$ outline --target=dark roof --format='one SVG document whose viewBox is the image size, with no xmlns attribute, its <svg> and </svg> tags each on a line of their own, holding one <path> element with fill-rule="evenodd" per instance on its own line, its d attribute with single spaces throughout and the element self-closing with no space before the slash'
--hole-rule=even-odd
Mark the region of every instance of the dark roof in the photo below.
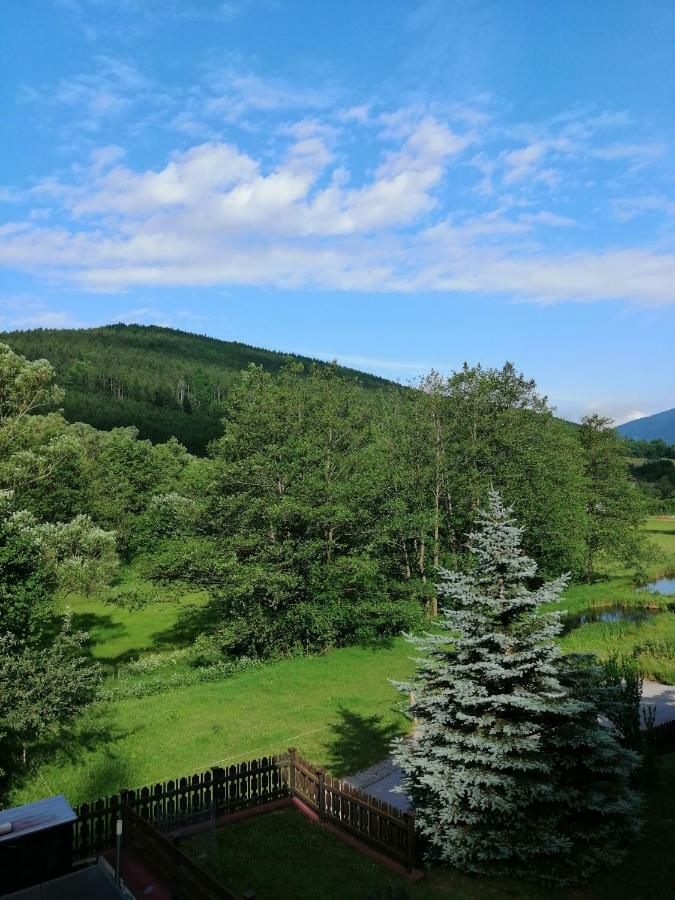
<svg viewBox="0 0 675 900">
<path fill-rule="evenodd" d="M 65 875 L 49 882 L 34 886 L 6 896 L 2 900 L 120 900 L 120 898 L 130 898 L 132 895 L 118 887 L 110 876 L 98 865 L 93 865 L 83 870 Z"/>
<path fill-rule="evenodd" d="M 8 833 L 0 836 L 0 844 L 37 832 L 75 821 L 77 816 L 63 795 L 57 795 L 28 804 L 0 811 L 0 825 L 10 822 L 12 823 L 12 830 Z"/>
</svg>

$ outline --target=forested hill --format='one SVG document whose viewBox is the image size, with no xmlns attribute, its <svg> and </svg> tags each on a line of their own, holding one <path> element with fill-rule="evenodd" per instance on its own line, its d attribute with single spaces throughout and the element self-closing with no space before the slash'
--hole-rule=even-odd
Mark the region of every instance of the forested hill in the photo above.
<svg viewBox="0 0 675 900">
<path fill-rule="evenodd" d="M 653 415 L 628 422 L 618 427 L 617 431 L 624 437 L 636 440 L 661 440 L 668 444 L 675 444 L 675 407 Z"/>
<path fill-rule="evenodd" d="M 220 422 L 229 390 L 250 362 L 276 372 L 288 359 L 308 365 L 318 361 L 294 354 L 285 354 L 163 327 L 116 324 L 92 329 L 40 329 L 0 333 L 0 340 L 28 359 L 47 358 L 55 368 L 58 381 L 65 390 L 64 413 L 68 421 L 83 421 L 103 430 L 126 425 L 137 425 L 141 436 L 160 443 L 173 435 L 193 452 L 202 453 L 209 441 L 221 432 Z M 392 384 L 376 376 L 341 367 L 340 373 L 357 378 L 367 388 Z"/>
</svg>

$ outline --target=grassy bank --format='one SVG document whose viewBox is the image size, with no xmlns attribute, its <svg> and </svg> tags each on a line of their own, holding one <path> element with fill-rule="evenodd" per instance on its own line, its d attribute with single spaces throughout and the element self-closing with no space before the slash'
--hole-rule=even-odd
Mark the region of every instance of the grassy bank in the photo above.
<svg viewBox="0 0 675 900">
<path fill-rule="evenodd" d="M 598 622 L 588 624 L 576 629 L 564 637 L 562 645 L 566 653 L 594 653 L 603 660 L 615 653 L 634 657 L 638 660 L 645 677 L 668 684 L 675 684 L 675 613 L 669 612 L 660 615 L 651 621 L 637 624 L 625 622 L 608 623 Z"/>
<path fill-rule="evenodd" d="M 563 638 L 562 645 L 566 652 L 593 653 L 603 660 L 616 652 L 637 658 L 646 677 L 669 684 L 675 684 L 675 612 L 665 612 L 652 620 L 639 623 L 619 622 L 595 622 L 581 626 Z M 636 589 L 631 573 L 619 570 L 609 572 L 607 577 L 592 584 L 577 584 L 570 586 L 559 603 L 551 608 L 564 609 L 572 613 L 594 608 L 612 606 L 660 606 L 665 608 L 675 603 L 675 597 L 649 593 Z M 675 573 L 675 518 L 651 517 L 646 524 L 646 531 L 659 552 L 659 558 L 647 567 L 646 578 L 653 581 L 663 575 Z"/>
<path fill-rule="evenodd" d="M 559 603 L 551 606 L 552 609 L 563 609 L 570 612 L 578 612 L 589 608 L 619 605 L 631 606 L 656 605 L 665 605 L 675 599 L 637 590 L 633 571 L 614 567 L 607 567 L 602 577 L 590 584 L 582 583 L 573 584 L 565 592 Z M 644 577 L 647 582 L 675 572 L 675 517 L 651 517 L 646 521 L 645 530 L 659 557 L 645 567 Z"/>
</svg>

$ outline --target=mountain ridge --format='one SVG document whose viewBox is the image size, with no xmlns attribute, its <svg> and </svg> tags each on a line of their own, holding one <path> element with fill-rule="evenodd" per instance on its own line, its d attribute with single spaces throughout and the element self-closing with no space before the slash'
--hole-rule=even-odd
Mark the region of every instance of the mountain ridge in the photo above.
<svg viewBox="0 0 675 900">
<path fill-rule="evenodd" d="M 221 420 L 227 393 L 240 377 L 241 370 L 253 362 L 272 372 L 278 371 L 288 360 L 306 365 L 330 366 L 327 362 L 298 354 L 269 350 L 237 341 L 228 341 L 163 326 L 116 323 L 93 328 L 61 329 L 43 328 L 0 333 L 0 342 L 6 343 L 16 352 L 30 359 L 46 358 L 54 365 L 58 381 L 65 390 L 64 414 L 70 422 L 81 421 L 103 429 L 130 425 L 138 427 L 140 436 L 158 442 L 174 436 L 195 453 L 204 453 L 209 442 L 221 433 Z M 393 388 L 395 382 L 345 366 L 337 366 L 338 373 L 357 380 L 366 388 Z"/>
<path fill-rule="evenodd" d="M 660 439 L 669 444 L 675 444 L 675 407 L 652 415 L 633 420 L 617 427 L 617 431 L 624 437 L 633 439 L 650 441 Z"/>
</svg>

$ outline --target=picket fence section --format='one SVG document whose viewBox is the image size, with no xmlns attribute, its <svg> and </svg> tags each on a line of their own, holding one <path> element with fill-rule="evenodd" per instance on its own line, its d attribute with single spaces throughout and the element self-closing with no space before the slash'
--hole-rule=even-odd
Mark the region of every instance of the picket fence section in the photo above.
<svg viewBox="0 0 675 900">
<path fill-rule="evenodd" d="M 316 814 L 321 822 L 325 822 L 349 833 L 405 866 L 409 871 L 413 869 L 415 862 L 414 816 L 363 792 L 357 788 L 344 783 L 313 766 L 301 757 L 292 747 L 289 752 L 291 760 L 292 794 Z"/>
<path fill-rule="evenodd" d="M 114 795 L 80 805 L 76 810 L 78 817 L 74 831 L 74 851 L 78 859 L 91 856 L 114 844 L 115 824 L 122 804 L 127 804 L 145 820 L 161 831 L 171 831 L 190 826 L 213 816 L 234 812 L 289 795 L 289 754 L 283 754 L 244 762 L 225 768 L 216 767 L 190 776 L 159 782 L 133 789 L 124 789 Z"/>
<path fill-rule="evenodd" d="M 216 767 L 194 775 L 155 783 L 80 805 L 76 810 L 78 818 L 74 826 L 74 854 L 77 859 L 91 857 L 114 845 L 116 820 L 125 805 L 158 832 L 167 833 L 198 825 L 215 825 L 218 817 L 285 798 L 295 798 L 317 815 L 319 819 L 361 840 L 411 870 L 415 863 L 415 839 L 414 816 L 336 779 L 302 758 L 293 747 L 286 753 L 252 760 L 224 768 Z M 675 720 L 653 727 L 649 741 L 657 754 L 675 751 Z"/>
<path fill-rule="evenodd" d="M 155 783 L 80 805 L 76 810 L 78 819 L 74 827 L 74 853 L 77 859 L 91 857 L 114 845 L 116 818 L 128 807 L 156 831 L 166 833 L 201 824 L 215 824 L 218 817 L 248 809 L 280 799 L 294 797 L 317 815 L 319 819 L 364 841 L 382 853 L 412 870 L 415 856 L 414 817 L 335 779 L 299 756 L 294 748 L 285 753 L 244 762 L 225 768 L 215 768 L 187 777 Z"/>
</svg>

